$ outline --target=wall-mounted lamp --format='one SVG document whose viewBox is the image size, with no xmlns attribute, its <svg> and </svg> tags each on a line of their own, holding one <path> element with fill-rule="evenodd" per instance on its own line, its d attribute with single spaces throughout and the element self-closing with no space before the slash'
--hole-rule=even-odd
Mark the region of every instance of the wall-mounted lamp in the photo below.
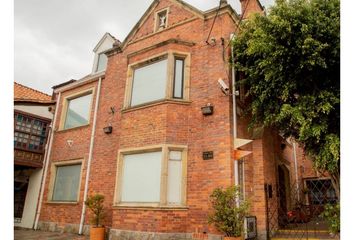
<svg viewBox="0 0 354 240">
<path fill-rule="evenodd" d="M 206 116 L 207 115 L 212 115 L 213 113 L 213 107 L 209 102 L 206 106 L 202 107 L 201 106 L 202 114 Z"/>
<path fill-rule="evenodd" d="M 110 125 L 108 126 L 103 128 L 104 133 L 107 134 L 111 134 L 113 129 L 114 128 Z"/>
</svg>

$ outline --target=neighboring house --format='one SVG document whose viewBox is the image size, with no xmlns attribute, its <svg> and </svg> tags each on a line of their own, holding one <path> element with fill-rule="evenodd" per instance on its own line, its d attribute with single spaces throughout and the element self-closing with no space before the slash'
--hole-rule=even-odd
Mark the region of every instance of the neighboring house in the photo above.
<svg viewBox="0 0 354 240">
<path fill-rule="evenodd" d="M 42 177 L 43 164 L 46 148 L 47 139 L 49 132 L 51 122 L 53 115 L 51 111 L 55 104 L 52 100 L 51 96 L 28 87 L 22 85 L 15 82 L 14 85 L 14 210 L 15 226 L 26 228 L 33 228 L 34 221 Z"/>
<path fill-rule="evenodd" d="M 256 128 L 248 131 L 249 120 L 243 113 L 246 101 L 243 88 L 239 89 L 240 96 L 232 95 L 233 90 L 221 91 L 217 80 L 222 79 L 231 89 L 235 75 L 229 64 L 230 52 L 230 39 L 240 20 L 238 14 L 223 0 L 219 7 L 203 12 L 180 0 L 154 0 L 150 6 L 122 43 L 107 33 L 95 48 L 95 59 L 92 73 L 82 79 L 54 87 L 54 93 L 57 104 L 53 123 L 54 127 L 53 144 L 48 153 L 48 162 L 43 191 L 43 198 L 35 227 L 47 230 L 87 233 L 90 215 L 84 204 L 87 196 L 96 193 L 104 194 L 106 213 L 104 223 L 110 230 L 110 239 L 166 239 L 184 239 L 201 238 L 220 239 L 221 234 L 208 222 L 208 215 L 211 211 L 209 196 L 216 187 L 225 187 L 236 184 L 241 186 L 243 196 L 251 202 L 250 215 L 256 216 L 258 239 L 265 239 L 269 228 L 268 203 L 278 203 L 279 198 L 275 190 L 278 184 L 278 167 L 288 155 L 284 156 L 282 145 L 284 141 L 274 130 Z M 263 9 L 257 0 L 250 0 L 248 5 L 242 0 L 243 11 L 263 13 Z"/>
</svg>

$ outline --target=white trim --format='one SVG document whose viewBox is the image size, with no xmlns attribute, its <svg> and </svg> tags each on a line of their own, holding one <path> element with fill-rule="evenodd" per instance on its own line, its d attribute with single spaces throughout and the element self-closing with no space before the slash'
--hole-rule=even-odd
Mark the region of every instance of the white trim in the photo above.
<svg viewBox="0 0 354 240">
<path fill-rule="evenodd" d="M 93 50 L 93 52 L 96 52 L 98 48 L 99 48 L 106 38 L 110 37 L 113 41 L 115 40 L 111 34 L 107 32 L 102 36 L 102 37 L 99 42 L 98 42 Z"/>
<path fill-rule="evenodd" d="M 94 142 L 95 129 L 96 127 L 97 116 L 99 101 L 101 86 L 101 80 L 102 82 L 101 76 L 99 79 L 96 99 L 94 116 L 93 123 L 93 127 L 92 127 L 90 143 L 89 156 L 87 166 L 85 182 L 84 197 L 83 201 L 81 217 L 79 230 L 79 234 L 82 234 L 83 230 L 84 219 L 85 217 L 86 207 L 85 203 L 87 199 L 88 185 L 89 181 L 91 164 L 93 152 Z"/>
<path fill-rule="evenodd" d="M 297 195 L 297 199 L 300 200 L 300 192 L 298 175 L 297 157 L 296 148 L 296 144 L 297 143 L 293 142 L 293 149 L 294 165 L 295 169 L 296 185 Z"/>
</svg>

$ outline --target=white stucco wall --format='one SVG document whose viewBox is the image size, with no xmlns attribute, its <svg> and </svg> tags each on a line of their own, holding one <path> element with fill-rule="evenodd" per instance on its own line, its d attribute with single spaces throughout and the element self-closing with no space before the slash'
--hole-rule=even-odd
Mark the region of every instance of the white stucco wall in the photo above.
<svg viewBox="0 0 354 240">
<path fill-rule="evenodd" d="M 35 169 L 29 178 L 29 182 L 26 197 L 25 202 L 21 223 L 15 223 L 14 225 L 19 227 L 28 228 L 33 228 L 35 218 L 36 210 L 41 182 L 41 180 L 43 169 Z"/>
<path fill-rule="evenodd" d="M 48 106 L 38 106 L 26 105 L 16 104 L 15 106 L 14 104 L 14 109 L 17 110 L 18 110 L 33 114 L 47 118 L 51 119 L 53 118 L 53 114 L 52 113 L 48 111 Z"/>
</svg>

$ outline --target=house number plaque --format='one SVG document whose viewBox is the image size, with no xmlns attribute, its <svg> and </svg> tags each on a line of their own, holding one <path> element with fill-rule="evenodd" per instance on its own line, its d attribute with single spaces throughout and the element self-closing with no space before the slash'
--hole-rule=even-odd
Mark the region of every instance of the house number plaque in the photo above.
<svg viewBox="0 0 354 240">
<path fill-rule="evenodd" d="M 203 160 L 208 160 L 213 159 L 213 151 L 205 151 L 207 152 L 203 152 Z"/>
</svg>

